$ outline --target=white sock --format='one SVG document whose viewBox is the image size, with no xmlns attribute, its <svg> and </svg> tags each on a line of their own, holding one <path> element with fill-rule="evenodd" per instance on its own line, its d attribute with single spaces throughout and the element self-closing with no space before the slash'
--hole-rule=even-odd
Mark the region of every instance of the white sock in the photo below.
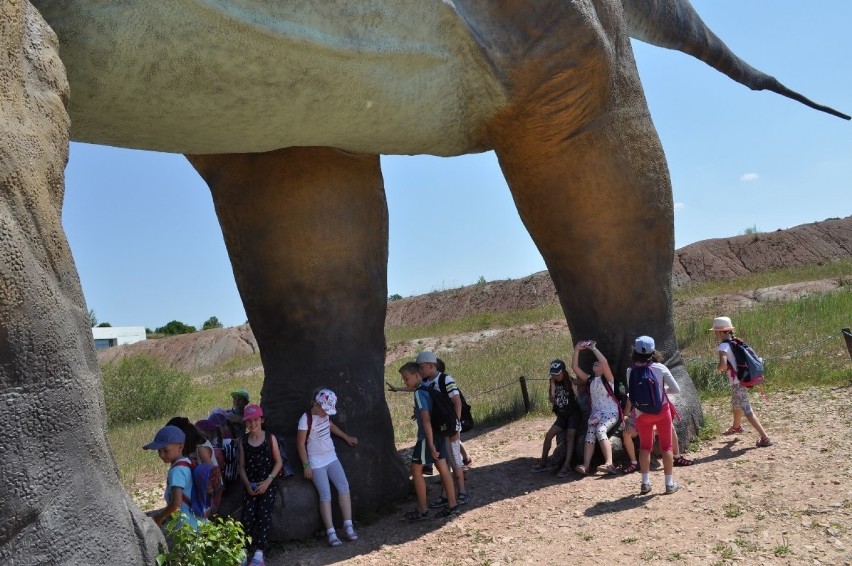
<svg viewBox="0 0 852 566">
<path fill-rule="evenodd" d="M 330 537 L 334 535 L 336 535 L 336 529 L 333 527 L 327 529 L 327 535 Z"/>
<path fill-rule="evenodd" d="M 264 559 L 263 558 L 263 551 L 259 550 L 256 550 L 254 554 L 253 559 L 260 560 Z"/>
<path fill-rule="evenodd" d="M 351 527 L 353 524 L 351 520 L 344 520 L 343 525 L 345 527 Z"/>
<path fill-rule="evenodd" d="M 673 485 L 674 481 L 673 479 L 673 475 L 665 475 L 665 484 L 666 486 L 670 486 Z"/>
<path fill-rule="evenodd" d="M 638 461 L 634 460 L 631 460 L 631 464 L 636 465 L 638 465 Z"/>
<path fill-rule="evenodd" d="M 642 473 L 641 476 L 641 483 L 645 484 L 649 484 L 650 482 L 649 473 Z"/>
</svg>

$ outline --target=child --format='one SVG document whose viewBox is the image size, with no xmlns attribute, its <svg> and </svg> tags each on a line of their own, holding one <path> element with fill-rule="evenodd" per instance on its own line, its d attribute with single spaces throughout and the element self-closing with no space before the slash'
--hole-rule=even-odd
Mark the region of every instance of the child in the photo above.
<svg viewBox="0 0 852 566">
<path fill-rule="evenodd" d="M 624 419 L 635 409 L 635 424 L 639 434 L 640 442 L 639 460 L 641 475 L 640 494 L 646 494 L 651 491 L 650 476 L 650 457 L 654 439 L 654 427 L 656 427 L 663 463 L 665 478 L 665 494 L 672 494 L 679 490 L 679 485 L 673 479 L 673 452 L 672 437 L 673 433 L 672 418 L 678 414 L 666 395 L 666 387 L 674 394 L 680 391 L 678 384 L 666 366 L 660 363 L 661 357 L 655 350 L 655 341 L 650 336 L 641 336 L 635 339 L 632 357 L 633 367 L 627 369 L 627 388 L 629 393 L 632 372 L 642 370 L 642 366 L 647 366 L 654 375 L 660 389 L 659 394 L 663 401 L 662 408 L 658 414 L 645 413 L 633 408 L 629 394 L 626 404 Z"/>
<path fill-rule="evenodd" d="M 428 385 L 424 385 L 419 365 L 415 362 L 407 362 L 399 370 L 405 386 L 414 392 L 415 415 L 418 429 L 416 443 L 412 454 L 411 471 L 417 499 L 417 507 L 403 516 L 410 521 L 417 521 L 429 517 L 425 479 L 423 475 L 423 466 L 434 464 L 440 475 L 444 491 L 447 495 L 449 504 L 435 515 L 441 519 L 459 514 L 459 510 L 452 479 L 447 465 L 444 452 L 446 444 L 441 438 L 434 438 L 431 423 L 430 415 L 432 404 Z"/>
<path fill-rule="evenodd" d="M 580 411 L 564 361 L 557 359 L 550 363 L 549 400 L 556 415 L 556 420 L 546 434 L 539 463 L 533 467 L 532 472 L 537 473 L 547 470 L 547 460 L 554 436 L 565 433 L 565 448 L 566 452 L 565 463 L 560 469 L 558 476 L 563 478 L 567 475 L 574 447 L 576 433 L 580 420 Z"/>
<path fill-rule="evenodd" d="M 183 455 L 185 439 L 185 435 L 181 429 L 172 425 L 167 425 L 159 430 L 152 441 L 142 448 L 149 450 L 157 450 L 159 456 L 163 462 L 170 465 L 164 497 L 167 506 L 154 515 L 153 519 L 158 526 L 162 527 L 163 523 L 175 513 L 180 512 L 180 525 L 187 524 L 196 530 L 198 526 L 198 520 L 192 512 L 188 503 L 191 498 L 193 482 L 189 459 Z M 178 465 L 179 461 L 188 465 Z"/>
<path fill-rule="evenodd" d="M 261 407 L 255 404 L 249 404 L 244 408 L 243 415 L 246 432 L 239 443 L 239 474 L 245 489 L 243 503 L 242 521 L 246 534 L 251 537 L 251 543 L 247 550 L 247 557 L 254 550 L 254 554 L 250 562 L 251 566 L 263 566 L 268 534 L 271 524 L 272 514 L 277 488 L 274 479 L 282 468 L 283 462 L 277 440 L 274 435 L 266 433 L 262 428 L 263 414 Z"/>
<path fill-rule="evenodd" d="M 767 447 L 773 444 L 750 406 L 747 389 L 738 381 L 736 369 L 737 365 L 735 356 L 727 340 L 734 339 L 734 329 L 730 317 L 716 317 L 710 330 L 715 332 L 715 336 L 718 343 L 718 362 L 717 371 L 727 373 L 732 389 L 732 401 L 733 423 L 723 434 L 730 435 L 742 433 L 742 418 L 744 414 L 746 418 L 760 435 L 756 445 L 760 447 Z"/>
<path fill-rule="evenodd" d="M 635 423 L 635 419 L 632 413 L 626 413 L 622 435 L 623 445 L 629 459 L 629 464 L 623 467 L 621 471 L 625 474 L 633 473 L 639 470 L 639 464 L 636 455 L 634 440 L 638 435 Z M 691 466 L 694 462 L 681 455 L 680 450 L 678 437 L 673 423 L 672 426 L 673 466 L 678 467 Z M 673 413 L 672 417 L 674 420 L 675 416 Z"/>
<path fill-rule="evenodd" d="M 353 528 L 349 485 L 345 473 L 336 453 L 331 434 L 339 437 L 352 447 L 358 445 L 358 439 L 347 435 L 330 420 L 329 416 L 336 414 L 336 394 L 328 389 L 322 389 L 314 394 L 310 411 L 301 416 L 298 423 L 296 439 L 297 447 L 303 466 L 305 479 L 312 480 L 319 494 L 320 514 L 327 531 L 328 544 L 334 547 L 342 544 L 336 533 L 332 520 L 330 479 L 338 492 L 339 503 L 344 522 L 344 539 L 354 541 L 359 538 Z"/>
<path fill-rule="evenodd" d="M 224 413 L 234 438 L 241 438 L 245 433 L 245 427 L 243 423 L 244 411 L 250 401 L 250 396 L 247 390 L 243 389 L 238 389 L 230 393 L 232 400 L 232 408 L 228 410 Z"/>
<path fill-rule="evenodd" d="M 183 455 L 197 462 L 201 462 L 218 466 L 218 462 L 211 442 L 198 428 L 185 417 L 174 417 L 166 423 L 179 428 L 184 432 L 185 439 Z"/>
<path fill-rule="evenodd" d="M 591 400 L 591 412 L 588 422 L 588 428 L 585 439 L 584 456 L 584 464 L 576 466 L 575 471 L 581 475 L 594 474 L 590 467 L 596 439 L 600 446 L 605 460 L 604 471 L 608 474 L 617 474 L 618 472 L 612 461 L 612 449 L 608 434 L 609 429 L 618 423 L 621 415 L 621 407 L 614 393 L 614 378 L 607 360 L 597 348 L 595 341 L 587 340 L 576 343 L 572 360 L 572 367 L 579 380 L 583 382 L 589 382 L 589 388 Z M 579 368 L 579 352 L 583 349 L 589 349 L 597 358 L 593 365 L 594 377 Z"/>
</svg>

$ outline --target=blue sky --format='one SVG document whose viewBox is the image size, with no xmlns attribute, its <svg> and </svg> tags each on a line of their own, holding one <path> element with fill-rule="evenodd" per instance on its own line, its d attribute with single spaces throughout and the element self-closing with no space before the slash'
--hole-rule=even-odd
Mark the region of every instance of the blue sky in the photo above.
<svg viewBox="0 0 852 566">
<path fill-rule="evenodd" d="M 687 55 L 634 42 L 635 54 L 651 112 L 667 156 L 674 191 L 676 247 L 699 240 L 736 235 L 751 227 L 769 231 L 852 214 L 852 123 L 810 109 L 772 93 L 751 91 Z M 99 319 L 117 326 L 142 325 L 153 328 L 175 319 L 197 326 L 214 314 L 226 327 L 246 322 L 208 189 L 182 156 L 73 143 L 67 172 L 63 221 L 80 275 L 86 301 Z M 544 269 L 544 263 L 520 221 L 493 153 L 451 158 L 392 156 L 381 158 L 391 222 L 387 292 L 407 296 L 474 283 L 481 277 L 490 280 L 522 277 Z M 695 7 L 713 31 L 747 62 L 814 100 L 852 114 L 852 43 L 848 29 L 852 21 L 852 2 L 845 0 L 806 2 L 799 0 L 692 0 Z M 412 213 L 426 207 L 434 208 L 437 219 L 433 226 L 415 230 L 405 225 Z M 432 271 L 408 269 L 425 257 L 435 258 Z"/>
</svg>

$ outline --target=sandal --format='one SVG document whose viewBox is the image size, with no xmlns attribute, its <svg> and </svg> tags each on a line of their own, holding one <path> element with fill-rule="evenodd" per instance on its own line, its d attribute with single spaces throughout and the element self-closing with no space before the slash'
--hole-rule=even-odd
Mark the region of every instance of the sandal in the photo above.
<svg viewBox="0 0 852 566">
<path fill-rule="evenodd" d="M 694 462 L 686 458 L 682 454 L 673 459 L 673 466 L 680 467 L 691 466 Z"/>
<path fill-rule="evenodd" d="M 638 462 L 636 463 L 632 463 L 632 462 L 628 465 L 623 467 L 622 469 L 622 473 L 624 474 L 628 474 L 635 473 L 639 468 Z"/>
<path fill-rule="evenodd" d="M 757 447 L 768 447 L 773 445 L 773 444 L 772 440 L 768 437 L 764 437 L 759 439 L 756 444 Z"/>
<path fill-rule="evenodd" d="M 587 475 L 587 473 L 586 468 L 582 465 L 577 465 L 574 469 L 575 472 L 583 476 Z"/>
<path fill-rule="evenodd" d="M 570 470 L 571 469 L 566 467 L 559 470 L 559 471 L 556 475 L 557 478 L 564 478 L 569 476 L 571 472 Z"/>
<path fill-rule="evenodd" d="M 727 436 L 738 434 L 743 433 L 743 429 L 741 425 L 736 427 L 732 426 L 727 429 L 727 430 L 722 433 Z"/>
<path fill-rule="evenodd" d="M 429 518 L 429 512 L 428 510 L 421 513 L 418 509 L 415 508 L 408 512 L 402 516 L 409 521 L 413 522 Z"/>
<path fill-rule="evenodd" d="M 601 469 L 603 470 L 604 474 L 613 475 L 618 475 L 619 473 L 618 469 L 614 466 L 614 465 L 611 464 L 604 466 Z"/>
</svg>

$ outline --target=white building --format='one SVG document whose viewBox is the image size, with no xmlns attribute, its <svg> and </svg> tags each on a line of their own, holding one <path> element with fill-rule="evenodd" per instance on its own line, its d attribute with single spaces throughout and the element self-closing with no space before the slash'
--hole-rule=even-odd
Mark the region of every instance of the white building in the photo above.
<svg viewBox="0 0 852 566">
<path fill-rule="evenodd" d="M 100 350 L 115 346 L 134 343 L 140 341 L 146 340 L 145 326 L 135 326 L 133 327 L 96 327 L 92 328 L 92 332 L 96 350 Z"/>
</svg>

